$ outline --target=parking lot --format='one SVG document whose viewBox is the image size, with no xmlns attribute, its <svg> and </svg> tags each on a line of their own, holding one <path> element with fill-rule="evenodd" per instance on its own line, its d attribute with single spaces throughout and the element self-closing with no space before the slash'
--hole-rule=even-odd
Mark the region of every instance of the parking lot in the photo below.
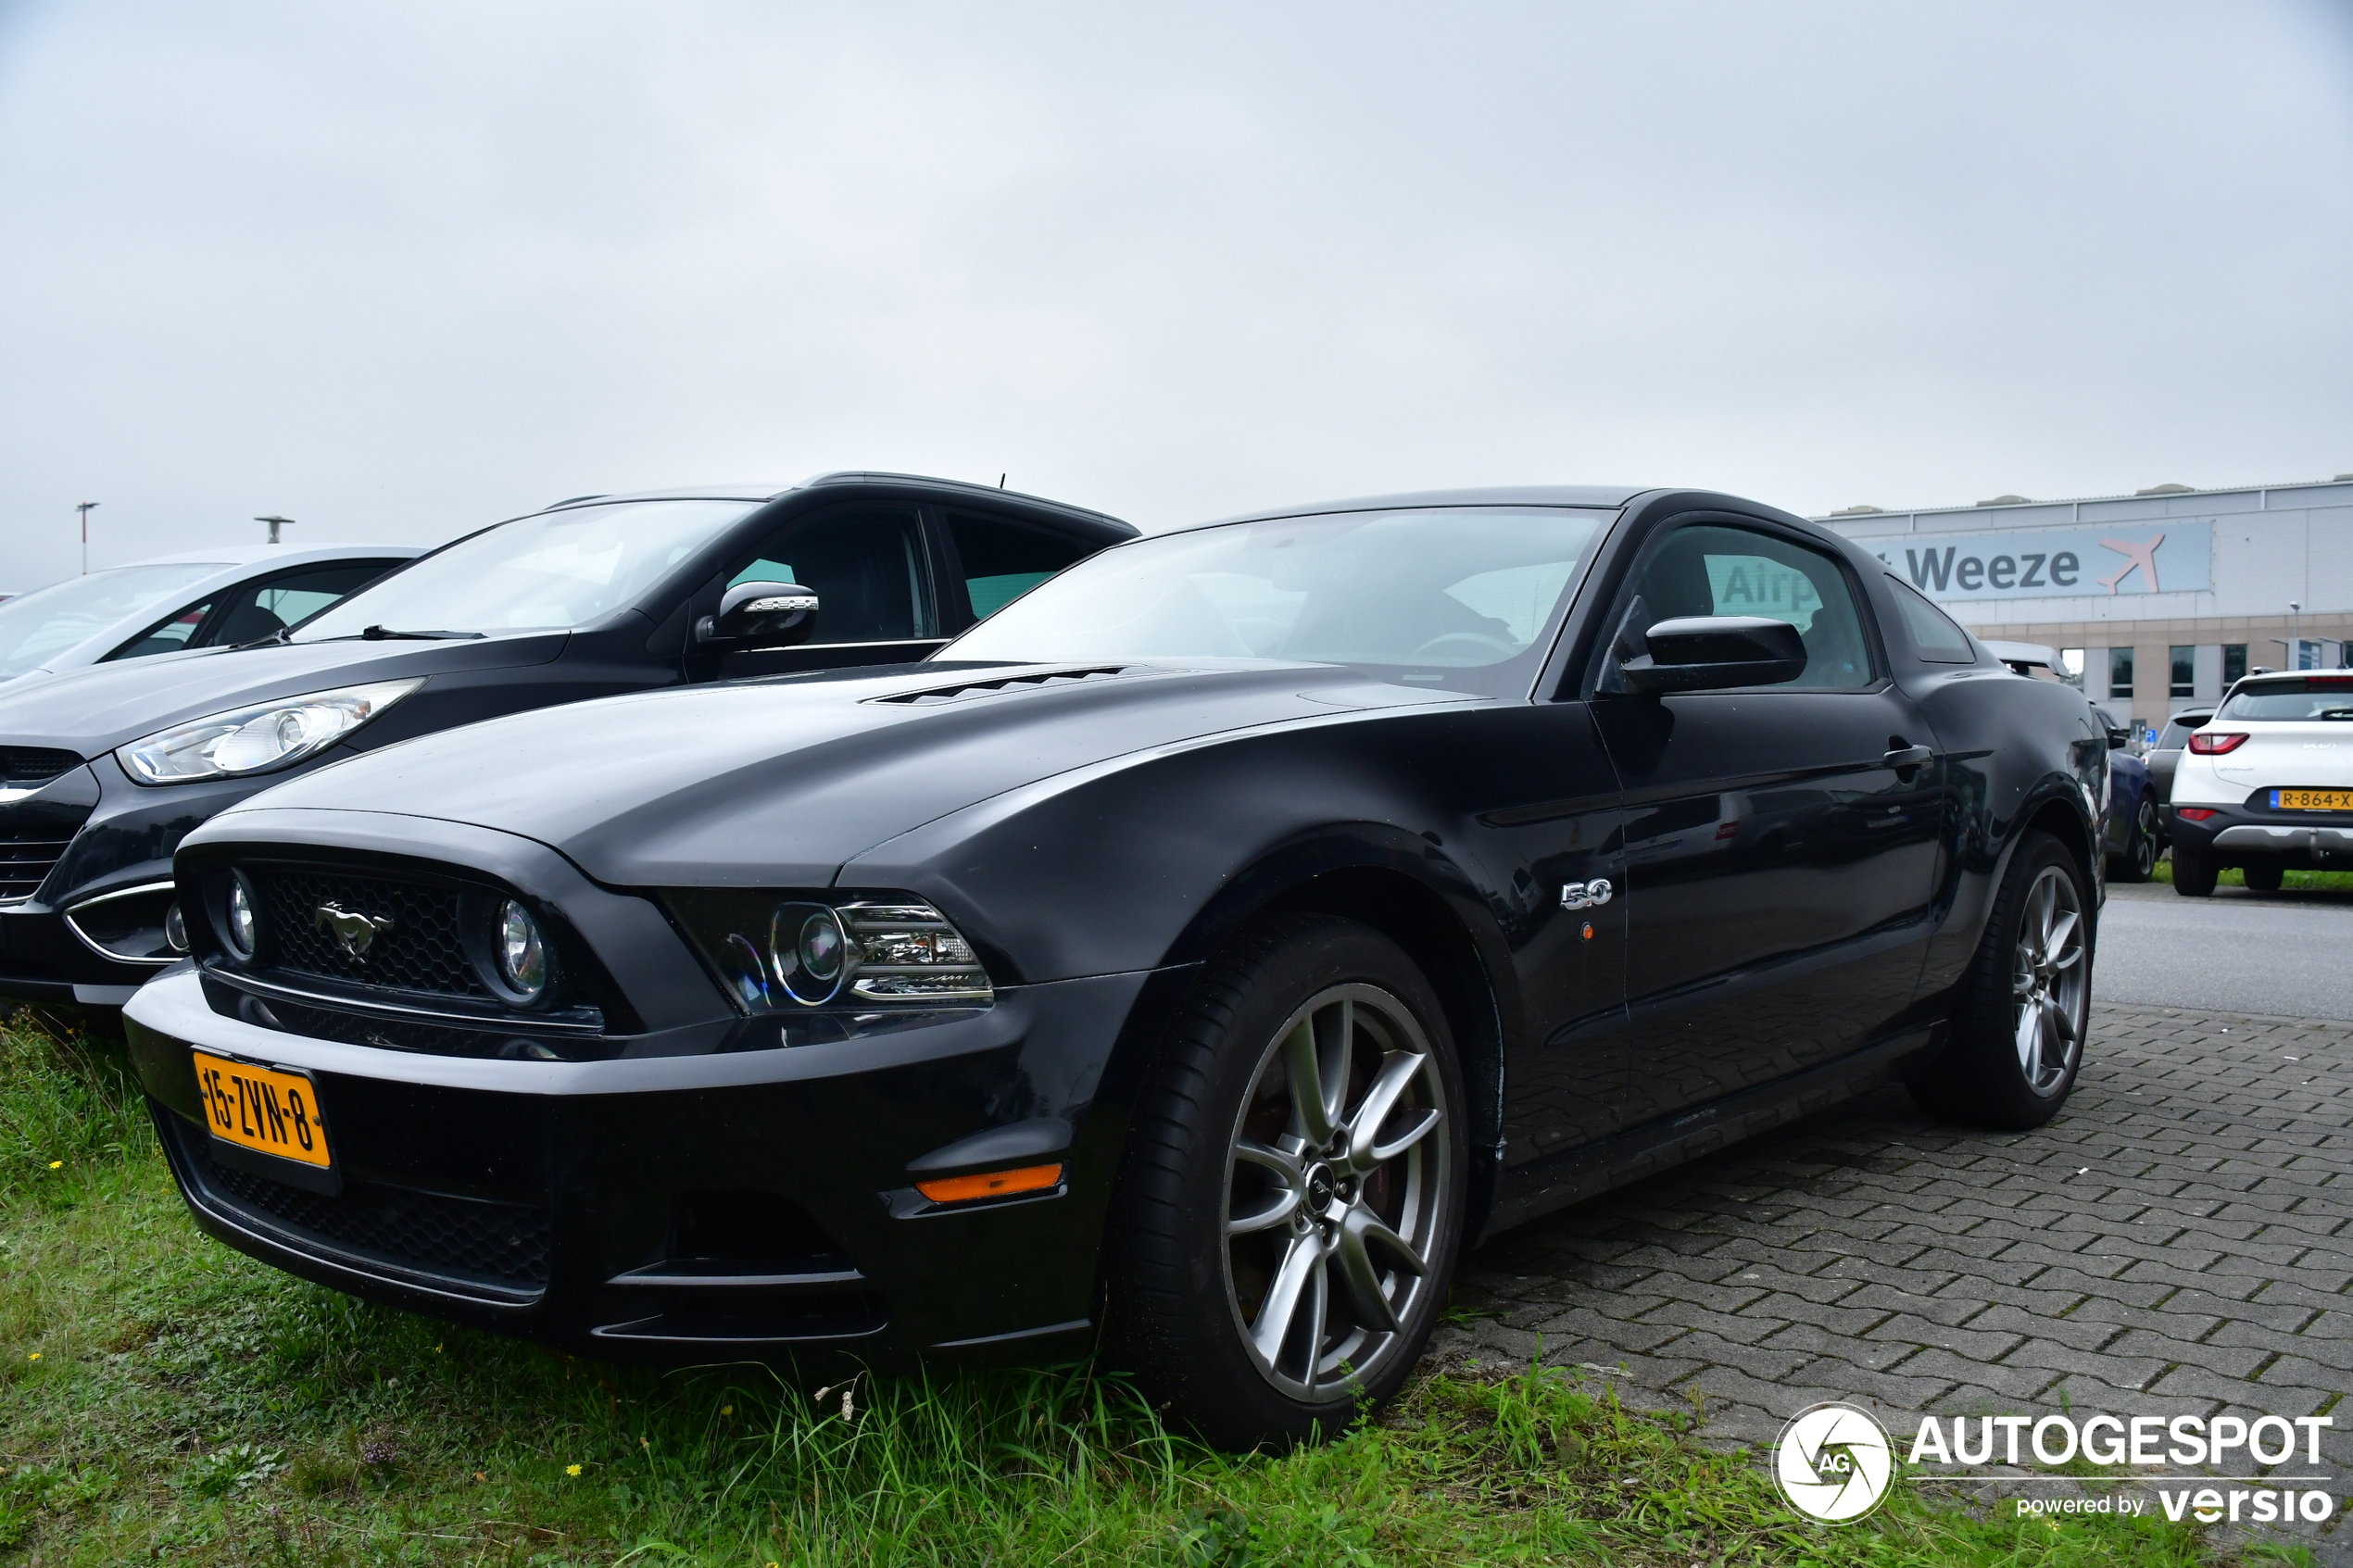
<svg viewBox="0 0 2353 1568">
<path fill-rule="evenodd" d="M 2095 999 L 2150 986 L 2281 998 L 2263 1012 L 2096 999 L 2086 1067 L 2066 1113 L 2032 1134 L 1983 1134 L 1933 1123 L 1894 1090 L 1500 1236 L 1467 1259 L 1456 1303 L 1479 1317 L 1443 1331 L 1433 1353 L 1446 1362 L 1521 1365 L 1529 1357 L 1607 1372 L 1629 1403 L 1701 1405 L 1713 1440 L 1761 1444 L 1807 1403 L 1836 1398 L 1869 1403 L 1902 1437 L 1927 1413 L 2082 1411 L 2303 1415 L 2332 1411 L 2353 1376 L 2353 1023 L 2338 1001 L 2348 967 L 2335 925 L 2353 925 L 2353 909 L 2225 897 L 2199 905 L 2160 887 L 2124 889 L 2110 904 Z M 2323 1470 L 2341 1476 L 2353 1446 L 2342 1415 L 2323 1444 Z M 2323 1561 L 2345 1561 L 2353 1538 L 2340 1518 L 2322 1540 Z M 2336 1010 L 2334 1017 L 2280 1017 L 2281 1003 Z M 2233 972 L 2243 958 L 2271 979 L 2252 986 Z"/>
</svg>

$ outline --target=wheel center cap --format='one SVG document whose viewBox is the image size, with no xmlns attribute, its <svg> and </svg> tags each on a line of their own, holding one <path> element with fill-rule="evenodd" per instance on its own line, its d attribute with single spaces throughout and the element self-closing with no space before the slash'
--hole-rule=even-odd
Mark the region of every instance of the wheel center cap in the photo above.
<svg viewBox="0 0 2353 1568">
<path fill-rule="evenodd" d="M 1306 1175 L 1306 1193 L 1312 1209 L 1320 1211 L 1327 1208 L 1335 1197 L 1337 1184 L 1328 1167 L 1319 1163 L 1309 1169 Z"/>
</svg>

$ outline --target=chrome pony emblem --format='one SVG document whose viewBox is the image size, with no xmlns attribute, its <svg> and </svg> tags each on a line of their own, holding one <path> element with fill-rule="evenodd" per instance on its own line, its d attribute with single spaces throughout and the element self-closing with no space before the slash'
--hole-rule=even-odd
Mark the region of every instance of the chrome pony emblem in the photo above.
<svg viewBox="0 0 2353 1568">
<path fill-rule="evenodd" d="M 346 909 L 333 902 L 320 905 L 314 912 L 314 923 L 333 935 L 346 955 L 355 960 L 362 960 L 376 936 L 392 929 L 395 922 L 390 917 L 377 917 Z"/>
</svg>

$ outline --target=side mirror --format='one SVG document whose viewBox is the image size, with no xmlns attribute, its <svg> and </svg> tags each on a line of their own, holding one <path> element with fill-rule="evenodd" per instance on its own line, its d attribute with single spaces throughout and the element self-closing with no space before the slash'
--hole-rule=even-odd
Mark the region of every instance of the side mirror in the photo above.
<svg viewBox="0 0 2353 1568">
<path fill-rule="evenodd" d="M 723 644 L 741 647 L 786 647 L 805 641 L 814 629 L 819 607 L 819 596 L 800 584 L 753 581 L 735 584 L 725 591 L 716 615 L 703 617 L 695 630 L 698 644 Z"/>
<path fill-rule="evenodd" d="M 1628 689 L 1647 694 L 1774 684 L 1796 679 L 1805 671 L 1808 654 L 1795 627 L 1785 621 L 1759 617 L 1688 617 L 1658 621 L 1644 633 L 1647 653 L 1620 659 L 1619 670 Z"/>
<path fill-rule="evenodd" d="M 2107 747 L 2111 751 L 2123 749 L 2129 743 L 2131 731 L 2120 728 L 2111 728 L 2107 731 Z"/>
</svg>

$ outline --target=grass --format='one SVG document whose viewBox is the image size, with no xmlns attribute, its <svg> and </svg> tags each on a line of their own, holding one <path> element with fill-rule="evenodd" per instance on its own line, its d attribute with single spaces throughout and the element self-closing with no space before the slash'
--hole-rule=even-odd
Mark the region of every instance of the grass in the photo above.
<svg viewBox="0 0 2353 1568">
<path fill-rule="evenodd" d="M 2283 891 L 2305 891 L 2317 890 L 2353 892 L 2353 872 L 2326 872 L 2290 870 L 2283 873 Z M 2242 870 L 2234 867 L 2222 870 L 2217 876 L 2217 886 L 2244 888 L 2246 884 Z M 2171 885 L 2173 880 L 2173 867 L 2170 855 L 2158 862 L 2152 881 Z"/>
<path fill-rule="evenodd" d="M 1640 1564 L 2012 1564 L 2125 1568 L 2208 1562 L 2193 1530 L 2150 1519 L 1987 1520 L 1907 1486 L 1867 1523 L 1834 1531 L 1804 1523 L 1781 1506 L 1753 1455 L 1720 1453 L 1695 1441 L 1692 1415 L 1636 1412 L 1568 1373 L 1421 1379 L 1390 1414 L 1333 1442 L 1282 1456 L 1219 1456 L 1164 1432 L 1121 1381 L 1073 1367 L 1022 1374 L 871 1375 L 820 1393 L 762 1368 L 625 1372 L 359 1303 L 269 1270 L 200 1236 L 179 1205 L 119 1058 L 105 1046 L 22 1024 L 0 1028 L 0 1560 L 50 1564 L 733 1564 L 1187 1565 L 1617 1562 Z"/>
</svg>

